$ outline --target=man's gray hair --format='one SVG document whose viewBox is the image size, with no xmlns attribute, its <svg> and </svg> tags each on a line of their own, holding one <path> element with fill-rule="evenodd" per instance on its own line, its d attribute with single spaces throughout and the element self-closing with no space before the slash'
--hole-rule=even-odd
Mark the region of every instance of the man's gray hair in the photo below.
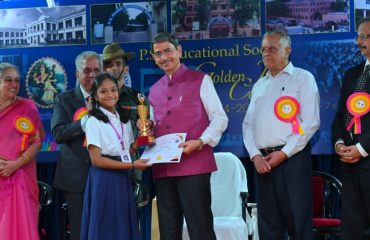
<svg viewBox="0 0 370 240">
<path fill-rule="evenodd" d="M 280 37 L 280 42 L 284 47 L 288 47 L 291 48 L 291 39 L 286 30 L 285 29 L 277 28 L 275 29 L 274 29 L 265 33 L 263 37 L 263 39 L 264 39 L 269 36 L 276 36 Z"/>
<path fill-rule="evenodd" d="M 93 51 L 86 51 L 82 52 L 76 57 L 75 62 L 75 66 L 77 71 L 81 71 L 82 70 L 81 68 L 84 60 L 87 59 L 94 57 L 99 60 L 99 66 L 101 70 L 103 69 L 103 65 L 102 58 L 99 54 Z"/>
</svg>

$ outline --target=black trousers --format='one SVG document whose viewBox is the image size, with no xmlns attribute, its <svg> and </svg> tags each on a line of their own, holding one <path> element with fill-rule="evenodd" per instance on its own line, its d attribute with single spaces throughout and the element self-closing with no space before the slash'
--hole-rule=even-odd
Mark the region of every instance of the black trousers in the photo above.
<svg viewBox="0 0 370 240">
<path fill-rule="evenodd" d="M 270 173 L 262 174 L 256 173 L 257 187 L 258 226 L 259 230 L 259 236 L 261 240 L 280 240 L 285 239 L 287 232 L 290 240 L 313 240 L 312 215 L 312 164 L 310 147 L 306 146 L 305 148 L 275 168 Z"/>
<path fill-rule="evenodd" d="M 213 215 L 211 209 L 210 174 L 205 174 L 180 177 L 172 177 L 156 179 L 155 182 L 155 186 L 157 195 L 158 213 L 160 233 L 161 240 L 182 240 L 183 217 L 185 217 L 189 232 L 190 239 L 195 240 L 216 240 L 216 238 L 213 227 Z"/>
<path fill-rule="evenodd" d="M 347 165 L 343 167 L 342 178 L 343 187 L 342 190 L 342 240 L 370 240 L 370 169 L 362 168 L 356 164 L 352 165 L 345 164 Z M 369 161 L 370 159 L 362 159 L 359 161 Z"/>
<path fill-rule="evenodd" d="M 78 193 L 64 192 L 64 196 L 68 205 L 69 221 L 69 222 L 71 226 L 71 236 L 70 240 L 79 240 L 80 238 L 80 233 L 82 217 L 83 203 L 84 196 L 83 193 Z"/>
</svg>

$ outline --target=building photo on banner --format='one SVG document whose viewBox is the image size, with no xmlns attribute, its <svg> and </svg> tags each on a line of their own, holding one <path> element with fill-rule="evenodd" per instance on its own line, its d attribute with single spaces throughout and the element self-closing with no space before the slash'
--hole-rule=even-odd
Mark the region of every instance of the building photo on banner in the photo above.
<svg viewBox="0 0 370 240">
<path fill-rule="evenodd" d="M 262 38 L 267 31 L 283 27 L 292 39 L 292 50 L 289 57 L 295 67 L 307 70 L 314 76 L 320 97 L 320 127 L 310 140 L 313 158 L 313 170 L 321 168 L 340 175 L 340 162 L 335 154 L 332 136 L 332 125 L 338 106 L 345 71 L 365 60 L 356 44 L 357 34 L 356 29 L 360 20 L 370 16 L 370 1 L 366 0 L 150 0 L 130 0 L 126 1 L 110 0 L 2 0 L 0 4 L 0 63 L 11 63 L 19 68 L 20 80 L 19 96 L 32 100 L 39 113 L 44 129 L 40 151 L 37 155 L 38 178 L 52 185 L 57 161 L 64 158 L 58 154 L 63 151 L 63 145 L 58 145 L 52 134 L 52 120 L 54 108 L 58 110 L 59 94 L 71 89 L 78 89 L 78 80 L 83 71 L 76 71 L 76 56 L 85 51 L 93 51 L 104 57 L 107 65 L 107 50 L 118 46 L 122 48 L 120 55 L 126 57 L 127 64 L 119 75 L 124 75 L 124 80 L 130 83 L 129 87 L 148 97 L 151 87 L 165 74 L 154 62 L 168 53 L 162 49 L 156 57 L 151 50 L 151 41 L 158 33 L 171 32 L 179 39 L 182 51 L 181 61 L 189 68 L 203 71 L 211 78 L 229 122 L 214 152 L 231 152 L 239 158 L 248 173 L 254 173 L 255 169 L 243 142 L 242 124 L 252 97 L 252 88 L 267 72 L 262 59 Z M 53 219 L 43 239 L 60 240 L 60 232 L 67 233 L 68 229 L 59 229 L 67 213 L 60 190 L 56 190 L 54 199 L 57 201 L 49 214 Z M 150 240 L 150 228 L 144 224 L 146 220 L 141 219 L 143 239 Z M 249 174 L 248 185 L 255 187 L 254 174 Z M 81 113 L 87 109 L 79 106 L 77 113 Z M 249 193 L 250 199 L 255 199 L 252 188 Z M 136 111 L 137 106 L 125 106 Z M 92 72 L 97 69 L 89 68 L 85 72 Z M 190 116 L 186 105 L 183 110 Z M 360 36 L 360 39 L 366 39 L 370 36 Z M 81 142 L 84 133 L 81 129 Z M 64 228 L 69 223 L 64 222 Z M 212 102 L 213 98 L 205 101 Z M 87 159 L 84 163 L 91 163 Z"/>
<path fill-rule="evenodd" d="M 100 0 L 83 1 L 59 0 L 58 5 L 48 8 L 42 0 L 35 0 L 25 4 L 19 0 L 0 2 L 1 11 L 0 34 L 0 60 L 16 64 L 21 70 L 21 94 L 34 100 L 38 107 L 45 127 L 46 135 L 39 161 L 56 161 L 58 147 L 50 134 L 50 123 L 55 95 L 76 86 L 74 59 L 81 51 L 90 50 L 101 54 L 105 45 L 117 41 L 126 52 L 135 52 L 135 57 L 129 61 L 129 71 L 133 88 L 148 94 L 151 85 L 156 82 L 163 73 L 155 66 L 150 49 L 150 41 L 158 32 L 171 31 L 178 37 L 183 48 L 182 61 L 192 68 L 202 70 L 211 76 L 230 123 L 216 150 L 221 151 L 230 151 L 241 157 L 248 157 L 242 141 L 241 124 L 249 104 L 253 84 L 265 73 L 260 50 L 262 36 L 268 30 L 275 28 L 285 28 L 291 36 L 293 47 L 291 58 L 295 65 L 308 70 L 315 76 L 321 97 L 321 127 L 312 140 L 313 154 L 333 154 L 330 125 L 334 115 L 344 70 L 363 60 L 357 49 L 353 40 L 355 34 L 355 24 L 362 18 L 367 16 L 370 6 L 366 1 L 324 0 L 306 1 L 300 4 L 298 0 L 285 1 L 265 0 L 227 0 L 213 1 L 205 0 L 149 1 L 115 2 Z"/>
</svg>

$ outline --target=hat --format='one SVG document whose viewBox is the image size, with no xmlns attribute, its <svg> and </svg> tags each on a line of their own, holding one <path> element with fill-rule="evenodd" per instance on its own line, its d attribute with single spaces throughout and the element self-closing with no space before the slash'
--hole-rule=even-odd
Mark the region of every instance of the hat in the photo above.
<svg viewBox="0 0 370 240">
<path fill-rule="evenodd" d="M 128 60 L 132 59 L 134 57 L 135 53 L 133 52 L 127 52 L 127 53 L 122 49 L 118 43 L 112 43 L 104 47 L 102 56 L 104 64 L 105 63 L 111 61 L 112 59 L 119 58 L 125 58 Z"/>
</svg>

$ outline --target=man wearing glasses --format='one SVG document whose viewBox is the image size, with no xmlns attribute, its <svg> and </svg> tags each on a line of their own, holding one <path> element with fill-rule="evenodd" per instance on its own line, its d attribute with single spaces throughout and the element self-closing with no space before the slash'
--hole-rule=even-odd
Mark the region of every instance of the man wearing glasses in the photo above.
<svg viewBox="0 0 370 240">
<path fill-rule="evenodd" d="M 76 240 L 80 239 L 80 229 L 83 204 L 83 195 L 86 181 L 90 165 L 90 159 L 87 149 L 83 146 L 85 137 L 84 128 L 87 120 L 87 116 L 81 117 L 81 113 L 89 104 L 89 99 L 91 90 L 95 77 L 102 69 L 102 59 L 96 52 L 86 51 L 81 53 L 77 56 L 75 61 L 76 69 L 76 76 L 78 83 L 75 88 L 59 94 L 56 96 L 53 115 L 51 123 L 52 134 L 57 143 L 61 145 L 59 160 L 57 164 L 54 180 L 54 187 L 63 191 L 68 207 L 69 219 L 71 226 L 71 240 Z"/>
<path fill-rule="evenodd" d="M 203 72 L 192 70 L 179 62 L 182 55 L 182 48 L 175 37 L 168 33 L 160 33 L 152 41 L 153 60 L 166 74 L 152 86 L 149 95 L 149 101 L 153 109 L 154 120 L 155 124 L 154 130 L 155 138 L 170 133 L 187 132 L 186 141 L 178 146 L 183 147 L 183 153 L 180 163 L 172 164 L 153 164 L 152 169 L 157 196 L 160 233 L 162 240 L 182 239 L 182 225 L 184 216 L 188 226 L 190 239 L 195 240 L 215 240 L 216 238 L 213 227 L 213 217 L 211 209 L 211 202 L 210 179 L 211 173 L 217 169 L 213 153 L 213 148 L 219 141 L 223 132 L 227 126 L 228 120 L 214 86 L 211 78 Z"/>
<path fill-rule="evenodd" d="M 265 76 L 257 81 L 253 86 L 251 101 L 242 125 L 244 143 L 256 170 L 258 221 L 259 238 L 265 240 L 282 240 L 287 233 L 291 240 L 313 240 L 312 219 L 312 168 L 311 149 L 309 141 L 319 127 L 320 123 L 319 108 L 319 92 L 313 75 L 304 69 L 295 67 L 289 59 L 291 51 L 291 40 L 285 29 L 275 29 L 265 33 L 262 42 L 262 58 L 264 65 L 268 70 Z"/>
<path fill-rule="evenodd" d="M 370 18 L 364 18 L 359 23 L 357 32 L 356 43 L 362 55 L 366 57 L 366 61 L 350 69 L 345 73 L 342 85 L 341 95 L 339 101 L 337 111 L 332 127 L 332 133 L 336 151 L 342 163 L 342 181 L 343 185 L 342 194 L 342 240 L 350 240 L 370 239 L 370 159 L 369 155 L 370 151 L 370 118 L 369 109 L 370 75 Z M 356 116 L 358 121 L 353 122 Z"/>
</svg>

